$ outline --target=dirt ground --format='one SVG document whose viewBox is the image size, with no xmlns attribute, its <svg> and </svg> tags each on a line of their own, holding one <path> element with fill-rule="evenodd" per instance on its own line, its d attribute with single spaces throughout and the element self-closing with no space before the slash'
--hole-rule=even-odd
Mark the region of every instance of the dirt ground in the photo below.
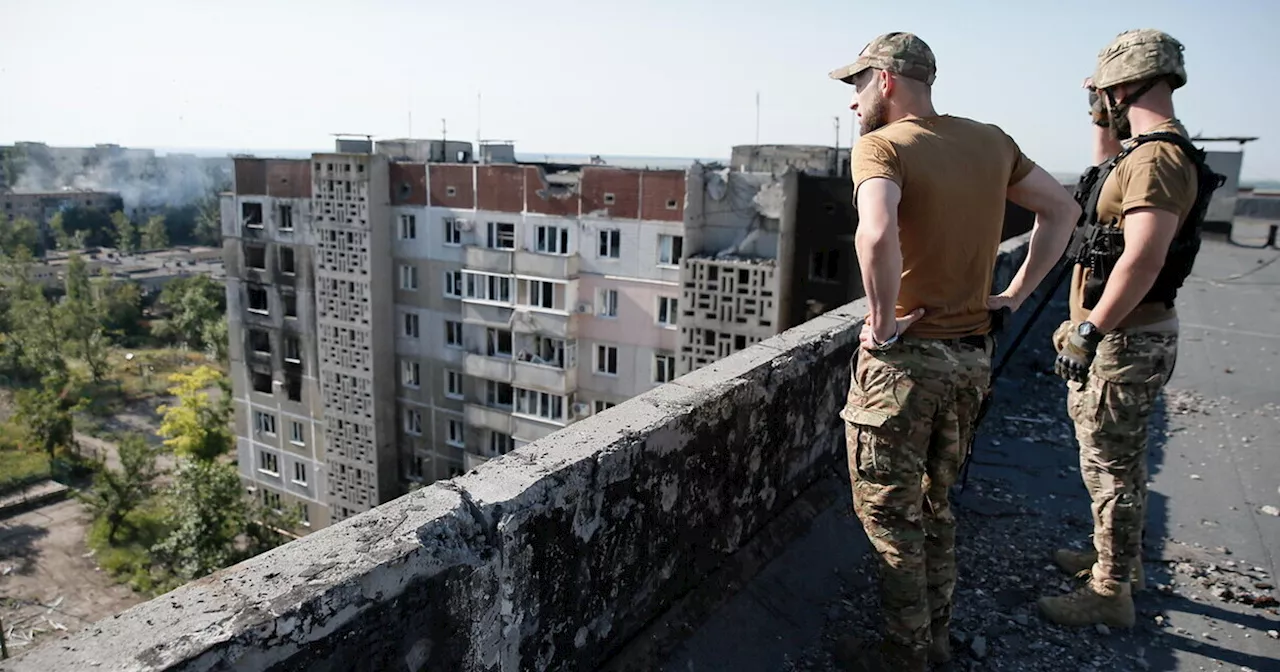
<svg viewBox="0 0 1280 672">
<path fill-rule="evenodd" d="M 85 543 L 89 516 L 78 501 L 69 499 L 0 521 L 0 615 L 10 654 L 15 655 L 65 631 L 75 631 L 97 620 L 122 611 L 145 599 L 125 586 L 116 584 L 97 567 Z"/>
</svg>

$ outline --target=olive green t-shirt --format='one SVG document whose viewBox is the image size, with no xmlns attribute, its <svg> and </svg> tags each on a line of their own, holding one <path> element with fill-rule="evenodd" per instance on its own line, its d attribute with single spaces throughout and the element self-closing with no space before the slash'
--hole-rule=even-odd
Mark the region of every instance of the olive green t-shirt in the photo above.
<svg viewBox="0 0 1280 672">
<path fill-rule="evenodd" d="M 1002 234 L 1008 187 L 1026 177 L 1035 166 L 1012 139 L 997 126 L 959 117 L 946 115 L 899 120 L 858 138 L 851 161 L 855 191 L 868 179 L 882 177 L 892 180 L 903 190 L 897 215 L 903 264 L 896 314 L 901 317 L 923 306 L 925 315 L 907 330 L 906 335 L 925 338 L 949 338 L 985 334 L 990 330 L 990 318 L 986 304 Z"/>
<path fill-rule="evenodd" d="M 1104 183 L 1098 199 L 1099 221 L 1119 220 L 1118 226 L 1123 228 L 1125 215 L 1136 208 L 1154 208 L 1177 214 L 1179 230 L 1184 223 L 1197 198 L 1198 178 L 1195 163 L 1174 143 L 1162 141 L 1154 141 L 1142 144 L 1117 164 Z M 1131 328 L 1155 324 L 1176 317 L 1176 311 L 1161 304 L 1148 303 L 1139 305 L 1118 324 L 1118 328 Z M 1083 290 L 1089 275 L 1089 270 L 1078 266 L 1074 269 L 1070 295 L 1071 319 L 1078 323 L 1088 319 L 1090 311 L 1083 307 Z M 1152 128 L 1149 132 L 1174 132 L 1184 136 L 1188 135 L 1182 124 L 1176 120 L 1170 120 Z"/>
</svg>

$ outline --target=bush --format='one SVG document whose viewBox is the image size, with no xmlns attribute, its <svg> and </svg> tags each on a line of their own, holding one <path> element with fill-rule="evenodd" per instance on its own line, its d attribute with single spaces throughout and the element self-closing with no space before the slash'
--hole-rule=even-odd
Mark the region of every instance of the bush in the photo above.
<svg viewBox="0 0 1280 672">
<path fill-rule="evenodd" d="M 171 579 L 162 568 L 156 565 L 150 549 L 167 535 L 168 527 L 165 521 L 172 514 L 159 498 L 154 498 L 128 514 L 118 536 L 118 541 L 113 545 L 108 540 L 108 525 L 105 519 L 98 519 L 93 522 L 86 539 L 88 546 L 94 551 L 97 564 L 117 581 L 128 585 L 134 590 L 144 594 L 154 596 L 158 587 L 168 584 Z"/>
</svg>

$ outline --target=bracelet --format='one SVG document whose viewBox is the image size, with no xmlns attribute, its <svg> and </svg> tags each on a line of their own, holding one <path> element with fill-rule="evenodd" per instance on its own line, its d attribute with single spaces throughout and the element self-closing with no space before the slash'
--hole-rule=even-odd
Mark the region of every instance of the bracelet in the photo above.
<svg viewBox="0 0 1280 672">
<path fill-rule="evenodd" d="M 883 343 L 877 341 L 873 329 L 871 336 L 872 345 L 875 350 L 884 350 L 898 341 L 900 334 L 897 322 L 895 319 L 895 331 L 893 335 Z"/>
</svg>

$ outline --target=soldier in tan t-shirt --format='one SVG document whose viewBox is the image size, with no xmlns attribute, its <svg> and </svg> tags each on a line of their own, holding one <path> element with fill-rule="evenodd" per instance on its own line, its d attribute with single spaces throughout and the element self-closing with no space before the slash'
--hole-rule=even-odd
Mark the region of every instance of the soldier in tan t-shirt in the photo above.
<svg viewBox="0 0 1280 672">
<path fill-rule="evenodd" d="M 1156 397 L 1171 375 L 1177 355 L 1178 322 L 1173 300 L 1196 255 L 1198 227 L 1187 224 L 1190 218 L 1203 218 L 1203 201 L 1197 210 L 1200 183 L 1199 149 L 1182 145 L 1187 131 L 1175 118 L 1172 92 L 1186 83 L 1181 43 L 1156 29 L 1123 32 L 1099 54 L 1095 75 L 1085 85 L 1092 91 L 1096 163 L 1114 168 L 1096 188 L 1097 217 L 1086 211 L 1085 244 L 1074 271 L 1070 295 L 1071 315 L 1055 332 L 1056 370 L 1068 383 L 1068 413 L 1074 422 L 1079 449 L 1082 478 L 1091 498 L 1094 523 L 1092 551 L 1057 550 L 1053 558 L 1062 570 L 1074 574 L 1089 569 L 1091 579 L 1069 595 L 1040 598 L 1038 605 L 1045 618 L 1060 625 L 1130 627 L 1135 623 L 1134 593 L 1144 588 L 1141 547 L 1146 505 L 1148 420 Z"/>
<path fill-rule="evenodd" d="M 870 310 L 862 330 L 844 410 L 854 507 L 879 557 L 885 639 L 877 650 L 852 650 L 842 645 L 836 655 L 849 664 L 916 672 L 949 659 L 949 626 L 955 577 L 955 521 L 947 495 L 966 456 L 979 406 L 991 380 L 990 308 L 1017 308 L 1055 265 L 1069 239 L 1080 209 L 1061 185 L 1022 154 L 1016 142 L 996 126 L 935 112 L 929 91 L 937 68 L 926 43 L 910 33 L 889 33 L 868 43 L 855 63 L 830 74 L 857 88 L 852 107 L 861 118 L 862 134 L 851 155 L 858 220 L 855 243 Z M 1007 198 L 1038 214 L 1026 265 L 1003 295 L 989 296 Z"/>
</svg>

